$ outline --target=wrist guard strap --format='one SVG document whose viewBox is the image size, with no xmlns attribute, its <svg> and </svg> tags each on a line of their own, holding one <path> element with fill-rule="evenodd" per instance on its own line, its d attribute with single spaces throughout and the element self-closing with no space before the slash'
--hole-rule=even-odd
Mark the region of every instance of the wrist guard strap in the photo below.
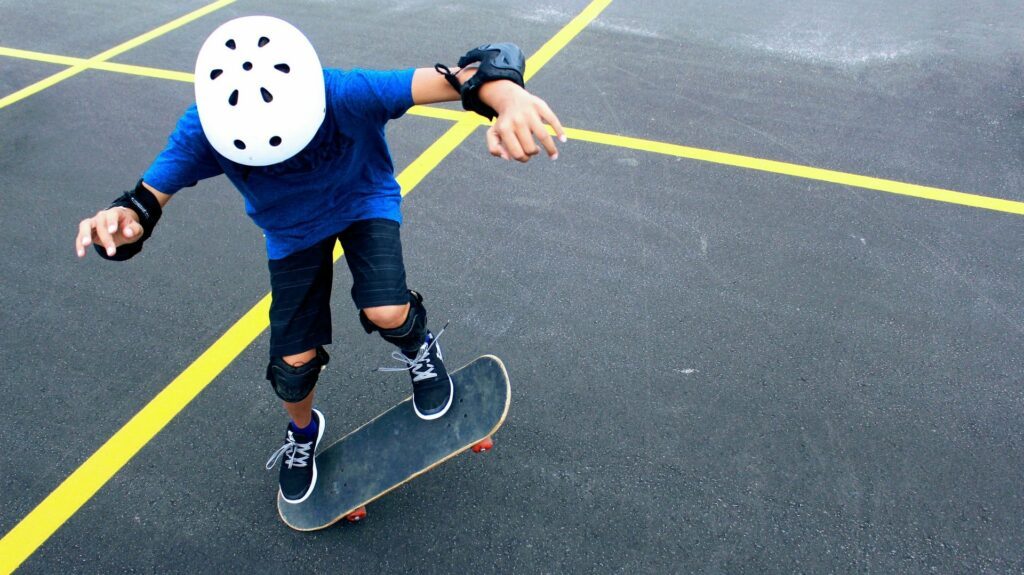
<svg viewBox="0 0 1024 575">
<path fill-rule="evenodd" d="M 120 207 L 130 209 L 138 215 L 140 225 L 143 229 L 143 234 L 137 241 L 119 246 L 114 256 L 108 256 L 105 249 L 97 244 L 95 248 L 98 254 L 105 259 L 117 261 L 124 261 L 141 252 L 143 243 L 150 237 L 154 228 L 162 214 L 162 209 L 157 199 L 142 183 L 140 178 L 134 190 L 125 192 L 113 201 L 109 208 Z"/>
<path fill-rule="evenodd" d="M 496 80 L 511 80 L 521 87 L 525 86 L 524 78 L 525 70 L 525 57 L 519 47 L 511 43 L 496 43 L 483 45 L 470 51 L 457 62 L 460 69 L 475 63 L 480 63 L 475 75 L 464 83 L 460 83 L 455 74 L 442 64 L 435 65 L 435 70 L 444 76 L 449 83 L 460 93 L 464 110 L 473 111 L 489 119 L 493 119 L 497 114 L 494 109 L 481 101 L 479 97 L 479 88 L 485 83 Z"/>
</svg>

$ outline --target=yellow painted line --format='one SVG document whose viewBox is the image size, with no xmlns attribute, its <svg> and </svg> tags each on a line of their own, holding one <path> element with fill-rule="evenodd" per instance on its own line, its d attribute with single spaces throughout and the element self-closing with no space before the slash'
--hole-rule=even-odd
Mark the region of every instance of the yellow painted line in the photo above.
<svg viewBox="0 0 1024 575">
<path fill-rule="evenodd" d="M 411 108 L 407 113 L 413 115 L 430 118 L 457 122 L 467 119 L 475 119 L 481 124 L 488 122 L 483 118 L 471 112 L 460 111 L 431 106 L 425 106 L 419 105 Z"/>
<path fill-rule="evenodd" d="M 130 50 L 215 11 L 232 4 L 236 0 L 218 0 L 212 3 L 141 35 L 105 51 L 89 60 L 92 61 L 100 61 L 107 60 Z"/>
<path fill-rule="evenodd" d="M 524 76 L 524 81 L 528 82 L 551 58 L 561 50 L 573 39 L 610 4 L 612 0 L 594 0 L 580 13 L 531 56 L 526 63 L 526 70 Z"/>
<path fill-rule="evenodd" d="M 0 541 L 0 573 L 10 573 L 26 559 L 84 504 L 136 453 L 206 386 L 196 384 L 213 379 L 240 350 L 248 346 L 267 326 L 270 301 L 268 294 L 238 321 L 67 478 Z"/>
<path fill-rule="evenodd" d="M 70 67 L 0 99 L 0 109 L 6 107 L 93 67 L 98 67 L 108 60 L 142 44 L 167 33 L 234 2 L 236 0 L 218 0 L 212 3 L 105 51 L 82 62 L 75 63 Z"/>
<path fill-rule="evenodd" d="M 26 50 L 4 47 L 0 47 L 0 56 L 10 57 L 61 65 L 72 66 L 85 63 L 89 60 L 82 58 L 78 58 Z"/>
<path fill-rule="evenodd" d="M 87 69 L 93 69 L 154 78 L 186 82 L 193 82 L 193 74 L 156 68 L 108 62 L 92 62 L 88 59 L 78 58 L 24 50 L 9 48 L 0 46 L 0 56 L 10 57 L 55 64 L 70 66 L 81 66 Z"/>
<path fill-rule="evenodd" d="M 141 66 L 122 64 L 110 62 L 94 62 L 87 59 L 0 46 L 0 56 L 22 59 L 66 66 L 76 66 L 112 72 L 185 82 L 193 82 L 195 76 L 191 73 Z M 432 106 L 417 105 L 412 107 L 407 113 L 413 115 L 456 122 L 469 118 L 477 119 L 481 123 L 486 123 L 484 119 L 473 113 Z"/>
<path fill-rule="evenodd" d="M 0 99 L 0 109 L 30 96 L 77 74 L 86 68 L 71 67 L 52 75 L 29 86 Z"/>
<path fill-rule="evenodd" d="M 126 74 L 190 83 L 194 82 L 194 75 L 190 73 L 167 70 L 149 67 L 107 62 L 99 62 L 88 67 L 95 69 Z"/>
<path fill-rule="evenodd" d="M 1015 201 L 902 182 L 819 168 L 672 144 L 578 129 L 567 128 L 566 133 L 571 139 L 702 161 L 820 181 L 948 203 L 1009 213 L 1024 215 L 1024 202 Z"/>
<path fill-rule="evenodd" d="M 444 158 L 468 137 L 479 124 L 473 120 L 463 120 L 453 126 L 427 149 L 423 154 L 415 160 L 398 176 L 398 180 L 403 190 L 401 194 L 406 195 L 430 173 L 440 162 Z"/>
<path fill-rule="evenodd" d="M 1024 215 L 1024 203 L 1010 200 L 825 169 L 643 139 L 579 129 L 566 128 L 567 135 L 577 140 L 696 160 L 826 182 L 971 207 Z M 194 81 L 191 73 L 76 58 L 17 49 L 0 47 L 0 55 L 56 64 L 74 66 L 186 82 Z M 590 5 L 529 59 L 526 78 L 530 77 L 607 6 L 611 0 L 600 0 Z M 431 106 L 414 106 L 407 113 L 417 116 L 456 122 L 474 122 L 478 125 L 488 125 L 485 120 L 472 113 Z M 5 105 L 0 99 L 0 109 Z"/>
<path fill-rule="evenodd" d="M 0 541 L 0 573 L 10 573 L 20 565 L 125 465 L 268 327 L 270 298 L 268 293 L 137 414 L 119 430 L 10 531 Z M 412 191 L 428 174 L 481 124 L 476 118 L 466 115 L 402 171 L 397 178 L 405 195 Z M 559 32 L 562 48 L 575 34 L 568 37 Z M 341 256 L 340 249 L 336 246 L 335 261 Z M 601 4 L 607 5 L 609 0 L 599 0 Z"/>
</svg>

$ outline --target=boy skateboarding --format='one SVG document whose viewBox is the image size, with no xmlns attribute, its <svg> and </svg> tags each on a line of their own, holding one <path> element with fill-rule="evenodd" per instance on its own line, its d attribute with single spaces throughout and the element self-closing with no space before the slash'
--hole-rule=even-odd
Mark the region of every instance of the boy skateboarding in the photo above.
<svg viewBox="0 0 1024 575">
<path fill-rule="evenodd" d="M 284 444 L 269 458 L 268 469 L 280 460 L 280 495 L 287 504 L 304 502 L 316 488 L 317 470 L 314 456 L 325 431 L 325 415 L 313 408 L 316 382 L 330 358 L 324 347 L 333 341 L 329 304 L 332 283 L 334 242 L 341 242 L 353 280 L 351 295 L 366 333 L 374 332 L 399 349 L 392 355 L 411 376 L 414 414 L 425 421 L 443 417 L 453 403 L 453 388 L 436 334 L 429 330 L 423 296 L 407 287 L 400 237 L 400 193 L 383 128 L 414 105 L 461 100 L 465 108 L 497 121 L 487 132 L 487 148 L 493 156 L 525 162 L 543 150 L 554 160 L 559 153 L 545 123 L 565 142 L 560 122 L 548 106 L 523 88 L 524 56 L 513 44 L 489 44 L 467 52 L 454 71 L 445 66 L 387 71 L 323 69 L 310 41 L 292 25 L 272 17 L 254 16 L 231 20 L 213 32 L 199 51 L 195 73 L 196 102 L 181 117 L 167 144 L 132 190 L 124 193 L 106 209 L 81 221 L 75 243 L 79 259 L 91 244 L 104 259 L 123 261 L 139 253 L 161 217 L 162 209 L 178 190 L 223 173 L 244 197 L 247 215 L 264 231 L 272 293 L 269 360 L 265 375 L 290 417 Z"/>
</svg>

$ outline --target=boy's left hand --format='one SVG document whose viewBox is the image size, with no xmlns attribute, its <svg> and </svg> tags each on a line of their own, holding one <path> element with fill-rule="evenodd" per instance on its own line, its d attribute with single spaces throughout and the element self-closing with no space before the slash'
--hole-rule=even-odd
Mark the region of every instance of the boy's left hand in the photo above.
<svg viewBox="0 0 1024 575">
<path fill-rule="evenodd" d="M 514 159 L 524 163 L 541 151 L 536 142 L 538 140 L 552 160 L 558 159 L 558 150 L 544 123 L 550 124 L 561 143 L 567 141 L 564 131 L 556 115 L 542 99 L 531 94 L 513 82 L 504 79 L 486 83 L 480 87 L 480 99 L 499 113 L 494 124 L 487 130 L 487 141 L 489 152 L 495 156 L 507 160 Z"/>
</svg>

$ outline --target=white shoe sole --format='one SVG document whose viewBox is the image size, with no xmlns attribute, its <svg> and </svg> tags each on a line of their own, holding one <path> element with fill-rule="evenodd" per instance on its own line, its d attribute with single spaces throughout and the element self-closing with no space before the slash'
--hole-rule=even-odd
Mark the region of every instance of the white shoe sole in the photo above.
<svg viewBox="0 0 1024 575">
<path fill-rule="evenodd" d="M 448 400 L 444 407 L 438 412 L 433 414 L 427 415 L 422 414 L 416 407 L 415 400 L 412 401 L 415 414 L 421 419 L 429 421 L 431 420 L 435 420 L 445 415 L 450 408 L 452 404 L 454 396 L 454 386 L 450 376 L 449 377 L 450 392 Z"/>
</svg>

